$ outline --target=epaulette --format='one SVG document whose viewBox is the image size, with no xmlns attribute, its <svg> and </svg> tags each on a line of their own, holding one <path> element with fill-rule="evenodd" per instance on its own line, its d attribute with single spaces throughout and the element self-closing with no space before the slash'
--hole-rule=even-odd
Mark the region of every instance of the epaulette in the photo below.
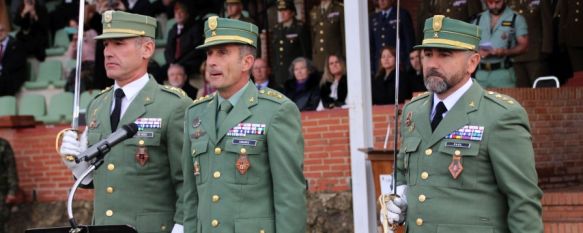
<svg viewBox="0 0 583 233">
<path fill-rule="evenodd" d="M 192 107 L 198 105 L 198 104 L 206 102 L 212 99 L 213 98 L 215 94 L 210 94 L 212 95 L 207 95 L 202 97 L 196 98 L 198 99 L 193 100 L 193 102 L 190 107 Z"/>
<path fill-rule="evenodd" d="M 109 92 L 110 91 L 113 89 L 113 86 L 108 86 L 110 87 L 107 87 L 99 92 L 94 98 L 98 98 L 97 97 Z"/>
<path fill-rule="evenodd" d="M 180 88 L 178 88 L 166 85 L 163 85 L 162 91 L 163 90 L 167 92 L 171 93 L 178 96 L 179 97 L 185 97 L 187 96 L 185 92 Z"/>
<path fill-rule="evenodd" d="M 487 95 L 486 93 L 485 96 L 486 98 L 491 100 L 501 106 L 507 109 L 511 107 L 519 104 L 516 100 L 509 96 L 498 93 L 491 91 L 487 91 Z"/>
<path fill-rule="evenodd" d="M 259 94 L 258 97 L 261 98 L 266 99 L 279 103 L 283 102 L 285 99 L 285 95 L 275 90 L 268 88 L 264 88 L 266 89 L 259 90 Z"/>
<path fill-rule="evenodd" d="M 424 93 L 420 93 L 416 95 L 416 96 L 411 99 L 409 103 L 413 103 L 414 102 L 425 98 L 429 96 L 431 92 L 422 92 Z"/>
</svg>

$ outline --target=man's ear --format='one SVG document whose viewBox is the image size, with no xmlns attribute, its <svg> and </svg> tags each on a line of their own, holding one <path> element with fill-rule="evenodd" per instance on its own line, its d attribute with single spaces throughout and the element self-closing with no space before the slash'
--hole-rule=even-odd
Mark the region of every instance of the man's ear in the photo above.
<svg viewBox="0 0 583 233">
<path fill-rule="evenodd" d="M 155 45 L 152 40 L 146 40 L 142 45 L 143 59 L 150 60 L 148 59 L 152 58 L 155 51 Z"/>
<path fill-rule="evenodd" d="M 476 71 L 478 65 L 479 65 L 481 58 L 479 54 L 480 53 L 472 53 L 469 58 L 468 61 L 467 71 L 470 75 L 471 74 Z"/>
<path fill-rule="evenodd" d="M 243 57 L 242 64 L 242 71 L 250 71 L 254 63 L 255 59 L 255 57 L 251 55 L 247 55 Z"/>
</svg>

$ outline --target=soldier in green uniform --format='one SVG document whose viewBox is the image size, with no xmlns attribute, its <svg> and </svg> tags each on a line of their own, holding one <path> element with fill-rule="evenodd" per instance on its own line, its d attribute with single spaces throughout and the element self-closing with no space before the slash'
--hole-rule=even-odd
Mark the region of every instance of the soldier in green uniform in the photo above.
<svg viewBox="0 0 583 233">
<path fill-rule="evenodd" d="M 290 77 L 289 68 L 291 61 L 298 57 L 311 57 L 309 33 L 305 28 L 303 23 L 299 21 L 295 18 L 296 12 L 295 6 L 293 2 L 289 0 L 280 0 L 277 5 L 282 21 L 273 27 L 269 33 L 270 41 L 270 54 L 269 58 L 275 79 L 277 83 L 285 83 Z"/>
<path fill-rule="evenodd" d="M 559 45 L 563 47 L 567 50 L 571 63 L 572 70 L 575 72 L 575 76 L 583 77 L 583 30 L 580 29 L 583 28 L 583 0 L 558 0 L 557 7 L 555 11 L 556 16 L 559 17 Z"/>
<path fill-rule="evenodd" d="M 17 171 L 16 164 L 13 151 L 8 141 L 4 139 L 0 138 L 0 233 L 6 232 L 5 226 L 8 221 L 10 217 L 10 205 L 15 203 L 16 199 L 16 194 L 19 186 L 18 181 Z"/>
<path fill-rule="evenodd" d="M 339 3 L 335 0 L 321 0 L 319 5 L 314 6 L 310 12 L 312 55 L 312 59 L 316 67 L 322 72 L 326 63 L 326 59 L 329 54 L 336 54 L 344 57 L 345 53 L 344 8 L 343 3 Z"/>
<path fill-rule="evenodd" d="M 547 58 L 551 53 L 553 48 L 553 35 L 552 12 L 550 0 L 531 0 L 527 1 L 519 0 L 508 0 L 508 7 L 509 7 L 524 17 L 528 26 L 528 33 L 529 41 L 528 50 L 524 54 L 514 57 L 514 67 L 516 78 L 516 87 L 531 87 L 535 80 L 537 78 L 548 74 L 549 70 Z"/>
<path fill-rule="evenodd" d="M 87 162 L 77 163 L 70 161 L 72 155 L 78 155 L 88 147 L 105 138 L 121 126 L 131 123 L 138 124 L 138 131 L 136 135 L 113 147 L 105 158 L 102 166 L 92 173 L 93 184 L 95 190 L 93 220 L 95 225 L 109 225 L 128 224 L 134 226 L 138 232 L 182 232 L 182 190 L 183 182 L 181 160 L 182 134 L 185 111 L 191 101 L 179 88 L 158 85 L 154 78 L 147 73 L 147 65 L 155 50 L 154 38 L 156 25 L 156 20 L 151 17 L 117 11 L 108 11 L 103 14 L 102 20 L 104 31 L 96 39 L 102 40 L 104 44 L 105 66 L 108 77 L 115 81 L 115 85 L 104 90 L 90 102 L 86 116 L 87 127 L 78 141 L 76 131 L 65 131 L 60 151 L 65 163 L 77 178 L 88 166 Z M 91 179 L 87 178 L 82 184 L 90 183 Z"/>
<path fill-rule="evenodd" d="M 427 232 L 538 232 L 543 233 L 541 200 L 542 192 L 538 186 L 530 129 L 526 112 L 518 102 L 510 97 L 483 89 L 480 85 L 470 78 L 479 63 L 478 44 L 481 32 L 475 25 L 437 15 L 425 21 L 423 44 L 415 47 L 423 50 L 424 82 L 429 91 L 414 98 L 404 106 L 401 121 L 401 140 L 397 166 L 397 193 L 400 197 L 388 202 L 386 207 L 388 223 L 406 223 L 408 233 Z"/>
<path fill-rule="evenodd" d="M 528 46 L 527 25 L 524 17 L 506 6 L 506 0 L 486 0 L 487 10 L 478 15 L 474 22 L 482 30 L 479 52 L 482 58 L 481 63 L 476 74 L 476 79 L 483 88 L 498 87 L 515 87 L 516 79 L 511 58 L 526 52 Z"/>
<path fill-rule="evenodd" d="M 303 173 L 304 143 L 301 127 L 300 113 L 295 104 L 282 94 L 269 88 L 258 91 L 256 87 L 250 80 L 250 72 L 255 59 L 255 49 L 257 45 L 257 27 L 250 23 L 215 17 L 210 17 L 205 24 L 205 43 L 197 48 L 206 49 L 209 78 L 210 84 L 218 90 L 216 94 L 199 98 L 188 108 L 185 120 L 183 151 L 185 232 L 192 233 L 215 232 L 304 233 L 306 229 L 306 185 Z"/>
<path fill-rule="evenodd" d="M 467 22 L 471 22 L 475 18 L 477 14 L 483 11 L 482 4 L 480 0 L 423 0 L 425 1 L 420 1 L 419 12 L 417 15 L 417 23 L 419 31 L 417 41 L 421 41 L 423 37 L 424 20 L 435 15 L 444 15 L 447 17 Z"/>
</svg>

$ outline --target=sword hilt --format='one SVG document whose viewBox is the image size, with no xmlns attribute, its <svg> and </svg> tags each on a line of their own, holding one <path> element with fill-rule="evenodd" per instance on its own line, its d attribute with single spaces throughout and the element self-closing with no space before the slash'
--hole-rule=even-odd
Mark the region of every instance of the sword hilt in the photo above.
<svg viewBox="0 0 583 233">
<path fill-rule="evenodd" d="M 398 195 L 394 194 L 381 194 L 378 199 L 379 204 L 380 206 L 381 222 L 383 229 L 383 233 L 395 232 L 397 228 L 398 224 L 399 223 L 389 223 L 387 216 L 388 209 L 387 208 L 387 203 L 394 200 L 399 197 Z"/>
</svg>

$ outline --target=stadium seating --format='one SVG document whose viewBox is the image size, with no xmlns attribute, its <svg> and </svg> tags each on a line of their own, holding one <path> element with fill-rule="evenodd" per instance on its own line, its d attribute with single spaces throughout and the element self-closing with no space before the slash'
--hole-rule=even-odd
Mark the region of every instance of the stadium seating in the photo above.
<svg viewBox="0 0 583 233">
<path fill-rule="evenodd" d="M 16 100 L 14 96 L 3 96 L 1 97 L 0 98 L 0 116 L 9 116 L 16 115 Z"/>
<path fill-rule="evenodd" d="M 63 70 L 61 61 L 57 60 L 47 60 L 41 63 L 40 62 L 38 73 L 36 76 L 36 80 L 33 80 L 25 82 L 24 87 L 28 89 L 40 89 L 47 88 L 51 84 L 58 88 L 64 87 L 66 80 L 63 79 Z"/>
<path fill-rule="evenodd" d="M 26 94 L 21 97 L 18 106 L 18 115 L 30 115 L 34 116 L 36 120 L 38 120 L 44 116 L 45 116 L 46 111 L 46 107 L 45 98 L 43 95 L 31 94 Z"/>
</svg>

